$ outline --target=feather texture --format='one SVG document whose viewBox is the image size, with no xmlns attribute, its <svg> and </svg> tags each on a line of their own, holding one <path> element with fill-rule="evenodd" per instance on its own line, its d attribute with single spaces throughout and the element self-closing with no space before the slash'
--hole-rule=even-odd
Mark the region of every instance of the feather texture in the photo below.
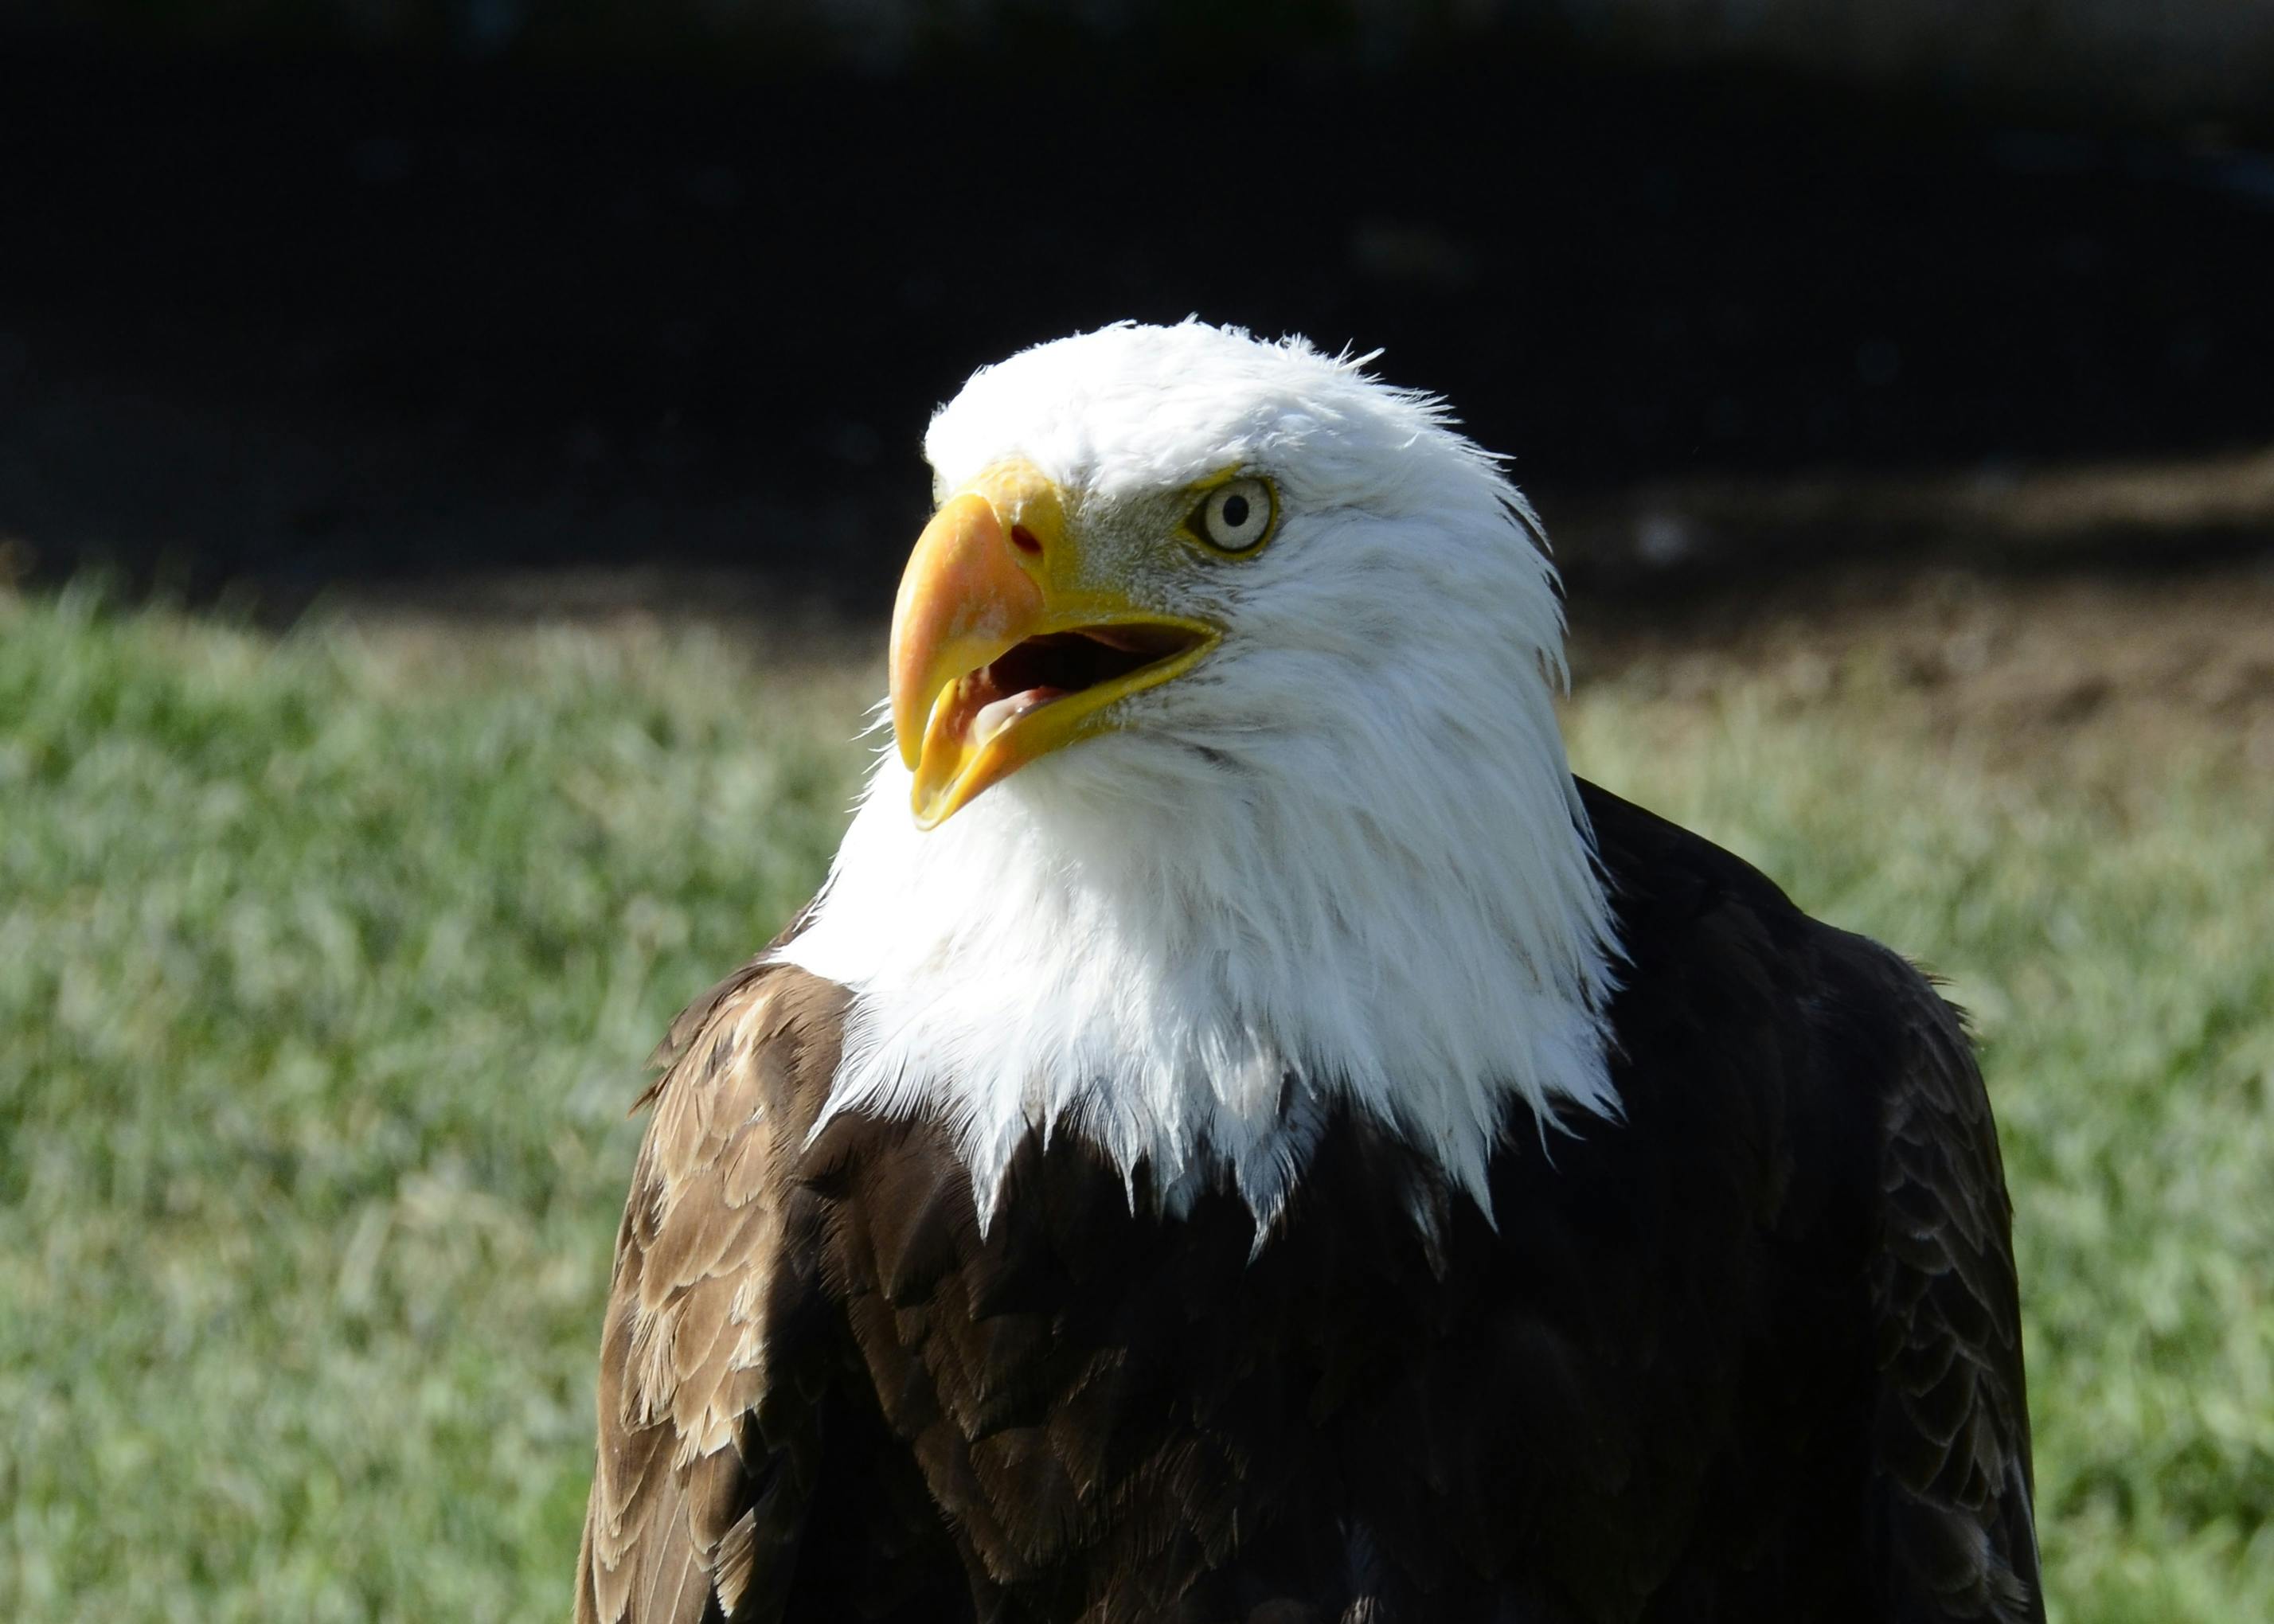
<svg viewBox="0 0 2274 1624">
<path fill-rule="evenodd" d="M 787 966 L 753 965 L 683 1021 L 628 1203 L 602 1365 L 600 1455 L 578 1585 L 580 1617 L 607 1620 L 2039 1620 L 2028 1429 L 2006 1200 L 1987 1101 L 1954 1015 L 1895 955 L 1809 921 L 1742 861 L 1601 792 L 1582 786 L 1631 961 L 1608 1011 L 1623 1111 L 1544 1141 L 1517 1105 L 1487 1165 L 1495 1223 L 1413 1143 L 1347 1106 L 1328 1119 L 1267 1247 L 1238 1189 L 1221 1178 L 1173 1208 L 1141 1167 L 1134 1184 L 1080 1135 L 1028 1133 L 1011 1159 L 997 1221 L 983 1232 L 971 1175 L 944 1122 L 841 1112 L 810 1133 L 832 1086 L 847 994 Z M 728 1173 L 749 1154 L 764 1175 L 744 1189 Z"/>
</svg>

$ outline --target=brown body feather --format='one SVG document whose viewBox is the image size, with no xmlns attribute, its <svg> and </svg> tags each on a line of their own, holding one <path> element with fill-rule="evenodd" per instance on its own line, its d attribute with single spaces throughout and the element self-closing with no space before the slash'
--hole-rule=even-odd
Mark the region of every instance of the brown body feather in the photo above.
<svg viewBox="0 0 2274 1624">
<path fill-rule="evenodd" d="M 1590 786 L 1585 789 L 1630 959 L 1612 1013 L 1623 1118 L 1549 1136 L 1514 1121 L 1492 1168 L 1493 1222 L 1377 1124 L 1347 1118 L 1330 1127 L 1264 1247 L 1236 1197 L 1213 1193 L 1173 1220 L 1067 1135 L 1021 1150 L 998 1218 L 981 1235 L 968 1181 L 935 1124 L 840 1117 L 808 1143 L 835 1068 L 846 995 L 794 969 L 746 967 L 675 1024 L 620 1238 L 600 1370 L 599 1457 L 576 1585 L 580 1620 L 1178 1620 L 1201 1623 L 2041 1620 L 2009 1213 L 1986 1096 L 1954 1012 L 1894 954 L 1808 920 L 1736 858 Z"/>
</svg>

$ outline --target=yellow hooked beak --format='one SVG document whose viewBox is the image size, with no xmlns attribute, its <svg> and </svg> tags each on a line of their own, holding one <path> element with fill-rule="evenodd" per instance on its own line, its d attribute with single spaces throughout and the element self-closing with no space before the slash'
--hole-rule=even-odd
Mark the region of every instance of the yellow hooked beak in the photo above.
<svg viewBox="0 0 2274 1624">
<path fill-rule="evenodd" d="M 1214 627 L 1137 605 L 1116 575 L 1084 555 L 1067 527 L 1065 500 L 1056 485 L 1029 463 L 1016 460 L 997 465 L 943 504 L 915 544 L 897 594 L 888 658 L 894 736 L 902 759 L 915 775 L 911 803 L 919 827 L 934 828 L 988 787 L 1043 756 L 1113 726 L 1101 713 L 1116 700 L 1168 680 L 1187 669 L 1219 640 Z"/>
</svg>

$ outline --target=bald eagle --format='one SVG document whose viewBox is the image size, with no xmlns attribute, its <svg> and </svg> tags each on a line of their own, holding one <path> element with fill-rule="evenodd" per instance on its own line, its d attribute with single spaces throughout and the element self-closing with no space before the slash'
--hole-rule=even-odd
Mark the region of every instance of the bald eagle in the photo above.
<svg viewBox="0 0 2274 1624">
<path fill-rule="evenodd" d="M 2042 1619 L 2010 1211 L 1985 1091 L 1954 1011 L 1894 952 L 1808 918 L 1743 861 L 1571 774 L 1553 705 L 1563 677 L 1561 598 L 1532 509 L 1436 399 L 1386 387 L 1359 360 L 1197 323 L 1114 327 L 1031 350 L 975 375 L 928 430 L 938 504 L 899 588 L 888 656 L 892 734 L 821 892 L 779 941 L 682 1014 L 670 1031 L 616 1251 L 599 1379 L 599 1455 L 576 1586 L 579 1620 L 1547 1623 Z"/>
</svg>

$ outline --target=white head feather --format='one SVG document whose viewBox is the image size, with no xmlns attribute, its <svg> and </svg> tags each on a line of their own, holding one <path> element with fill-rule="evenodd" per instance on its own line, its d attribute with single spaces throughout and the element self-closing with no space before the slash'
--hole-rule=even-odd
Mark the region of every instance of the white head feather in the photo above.
<svg viewBox="0 0 2274 1624">
<path fill-rule="evenodd" d="M 1494 459 L 1454 431 L 1443 403 L 1370 379 L 1359 360 L 1191 321 L 1168 328 L 1121 325 L 1035 348 L 977 373 L 931 423 L 925 448 L 943 492 L 1016 455 L 1058 482 L 1097 525 L 1234 465 L 1276 483 L 1281 526 L 1261 554 L 1209 568 L 1163 610 L 1202 614 L 1224 628 L 1222 643 L 1186 675 L 1120 701 L 1122 726 L 1033 762 L 930 832 L 912 819 L 909 772 L 885 751 L 806 929 L 779 954 L 855 995 L 830 1111 L 935 1112 L 953 1125 L 985 1215 L 1016 1146 L 1031 1128 L 1085 1135 L 1133 1181 L 1141 1162 L 1173 1202 L 1224 1169 L 1262 1220 L 1276 1213 L 1330 1107 L 1342 1101 L 1395 1128 L 1482 1203 L 1489 1153 L 1518 1104 L 1546 1122 L 1561 1105 L 1614 1112 L 1601 1017 L 1616 945 L 1553 707 L 1564 676 L 1560 600 L 1529 509 Z"/>
</svg>

